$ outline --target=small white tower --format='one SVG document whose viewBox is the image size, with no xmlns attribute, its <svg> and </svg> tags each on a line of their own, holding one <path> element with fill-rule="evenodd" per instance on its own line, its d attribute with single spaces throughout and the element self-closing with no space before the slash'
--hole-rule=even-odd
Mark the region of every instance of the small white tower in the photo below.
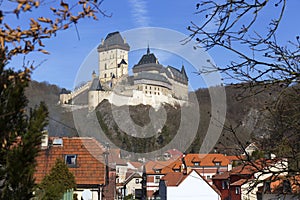
<svg viewBox="0 0 300 200">
<path fill-rule="evenodd" d="M 117 79 L 124 75 L 128 75 L 128 53 L 130 49 L 129 45 L 128 44 L 122 37 L 119 32 L 114 32 L 108 34 L 98 47 L 98 52 L 99 78 L 102 83 L 108 83 L 113 82 L 113 79 Z"/>
</svg>

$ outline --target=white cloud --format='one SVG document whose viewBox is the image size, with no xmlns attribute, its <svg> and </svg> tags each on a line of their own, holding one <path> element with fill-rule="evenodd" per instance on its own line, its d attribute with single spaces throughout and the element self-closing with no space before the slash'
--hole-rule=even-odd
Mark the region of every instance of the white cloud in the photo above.
<svg viewBox="0 0 300 200">
<path fill-rule="evenodd" d="M 145 0 L 129 0 L 130 3 L 132 8 L 131 12 L 133 17 L 135 21 L 137 26 L 143 26 L 141 27 L 149 26 L 149 23 L 150 19 L 148 15 L 148 12 L 146 2 Z"/>
</svg>

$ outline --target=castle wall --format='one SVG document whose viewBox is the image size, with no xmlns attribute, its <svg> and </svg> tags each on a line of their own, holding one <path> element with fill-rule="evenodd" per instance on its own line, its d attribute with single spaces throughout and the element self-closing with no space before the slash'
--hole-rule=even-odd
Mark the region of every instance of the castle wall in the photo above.
<svg viewBox="0 0 300 200">
<path fill-rule="evenodd" d="M 88 106 L 90 111 L 95 109 L 98 105 L 100 103 L 105 99 L 109 99 L 111 92 L 109 91 L 89 91 L 88 94 Z"/>
<path fill-rule="evenodd" d="M 183 84 L 171 79 L 168 80 L 171 82 L 172 86 L 172 95 L 176 98 L 180 99 L 181 100 L 188 100 L 188 85 Z"/>
</svg>

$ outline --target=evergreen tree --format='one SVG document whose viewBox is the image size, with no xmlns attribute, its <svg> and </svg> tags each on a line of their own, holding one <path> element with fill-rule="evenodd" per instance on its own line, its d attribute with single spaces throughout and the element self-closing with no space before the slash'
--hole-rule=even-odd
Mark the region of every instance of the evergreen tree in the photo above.
<svg viewBox="0 0 300 200">
<path fill-rule="evenodd" d="M 62 199 L 64 193 L 71 189 L 77 188 L 76 187 L 75 178 L 73 174 L 69 171 L 67 166 L 61 159 L 57 159 L 55 165 L 51 170 L 49 174 L 45 176 L 40 186 L 44 194 L 42 199 L 45 200 L 58 200 Z"/>
<path fill-rule="evenodd" d="M 14 199 L 18 200 L 31 198 L 34 185 L 33 175 L 36 163 L 34 158 L 37 156 L 39 148 L 41 142 L 42 132 L 47 123 L 46 119 L 48 112 L 44 103 L 42 103 L 36 108 L 31 110 L 29 114 L 26 113 L 27 99 L 24 94 L 25 87 L 28 85 L 29 79 L 29 73 L 14 72 L 12 69 L 5 69 L 6 62 L 0 62 L 0 128 L 1 132 L 0 137 L 1 144 L 0 151 L 0 167 L 1 192 L 0 199 Z M 3 58 L 4 51 L 1 52 L 1 58 Z"/>
</svg>

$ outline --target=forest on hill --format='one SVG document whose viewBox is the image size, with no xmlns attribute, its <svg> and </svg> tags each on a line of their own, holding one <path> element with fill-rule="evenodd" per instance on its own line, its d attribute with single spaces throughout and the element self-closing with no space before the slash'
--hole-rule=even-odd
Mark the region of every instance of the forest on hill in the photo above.
<svg viewBox="0 0 300 200">
<path fill-rule="evenodd" d="M 194 112 L 193 108 L 185 108 L 185 106 L 173 106 L 165 104 L 157 110 L 148 105 L 144 105 L 119 107 L 113 106 L 107 101 L 103 101 L 97 108 L 94 114 L 94 119 L 88 112 L 86 107 L 72 112 L 68 109 L 58 104 L 59 94 L 62 89 L 57 86 L 44 82 L 40 83 L 32 81 L 26 92 L 29 102 L 28 106 L 33 107 L 41 101 L 45 102 L 49 109 L 49 124 L 47 128 L 49 132 L 50 136 L 92 136 L 104 141 L 105 139 L 98 136 L 94 128 L 93 124 L 99 124 L 105 135 L 116 146 L 129 151 L 142 153 L 159 149 L 169 143 L 176 135 L 180 127 L 182 113 L 182 109 L 188 109 L 184 112 L 190 113 L 184 116 L 186 121 L 192 122 L 196 115 L 200 116 L 197 133 L 191 141 L 184 141 L 192 139 L 184 136 L 180 136 L 179 140 L 185 145 L 192 141 L 191 146 L 186 150 L 189 152 L 198 152 L 206 135 L 211 118 L 211 102 L 209 90 L 205 88 L 195 91 L 199 107 L 200 114 Z M 236 138 L 227 132 L 228 127 L 232 127 L 236 129 L 238 139 L 244 144 L 264 134 L 264 116 L 265 105 L 269 105 L 277 86 L 263 88 L 261 92 L 253 91 L 242 85 L 231 85 L 225 87 L 227 108 L 225 124 L 221 135 L 215 147 L 214 151 L 225 153 L 233 153 L 228 151 L 234 150 L 238 148 Z M 140 132 L 154 133 L 148 136 L 134 137 L 137 135 L 128 135 L 124 128 L 119 128 L 117 121 L 121 120 L 125 124 L 132 121 L 140 128 Z M 157 124 L 151 124 L 151 115 L 155 117 L 165 116 L 165 122 L 163 125 Z M 120 115 L 114 115 L 112 111 L 121 113 L 122 109 L 129 109 L 130 117 L 123 117 Z M 82 118 L 76 120 L 76 116 L 87 116 Z M 183 130 L 188 130 L 188 127 L 183 127 Z M 132 130 L 132 134 L 135 131 L 139 132 L 139 130 Z M 174 147 L 181 144 L 175 144 L 171 147 Z M 95 122 L 95 116 L 98 121 Z"/>
</svg>

